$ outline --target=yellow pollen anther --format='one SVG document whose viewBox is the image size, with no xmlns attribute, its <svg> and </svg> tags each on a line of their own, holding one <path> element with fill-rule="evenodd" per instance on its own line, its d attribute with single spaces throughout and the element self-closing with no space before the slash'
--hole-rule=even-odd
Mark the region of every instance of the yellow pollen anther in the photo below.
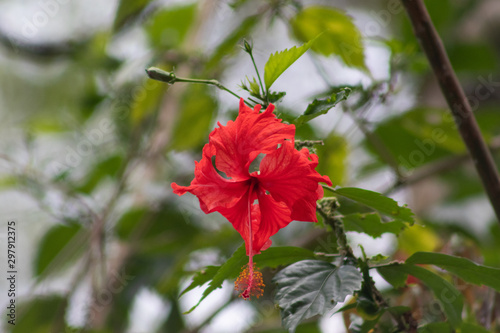
<svg viewBox="0 0 500 333">
<path fill-rule="evenodd" d="M 262 273 L 253 265 L 253 272 L 252 276 L 250 276 L 250 271 L 248 265 L 242 266 L 242 270 L 239 276 L 235 282 L 235 290 L 240 292 L 239 296 L 248 301 L 252 295 L 258 298 L 263 295 L 263 289 L 265 286 L 263 282 Z"/>
</svg>

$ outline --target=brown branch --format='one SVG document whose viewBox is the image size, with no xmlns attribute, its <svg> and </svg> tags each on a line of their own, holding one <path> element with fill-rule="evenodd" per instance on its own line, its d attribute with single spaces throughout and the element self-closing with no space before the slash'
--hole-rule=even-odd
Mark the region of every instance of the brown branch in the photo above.
<svg viewBox="0 0 500 333">
<path fill-rule="evenodd" d="M 459 131 L 472 159 L 496 214 L 498 220 L 500 223 L 500 178 L 491 154 L 482 136 L 470 105 L 452 67 L 441 40 L 432 22 L 423 0 L 401 0 L 410 18 L 414 32 L 422 47 L 437 78 L 442 91 L 452 112 Z"/>
</svg>

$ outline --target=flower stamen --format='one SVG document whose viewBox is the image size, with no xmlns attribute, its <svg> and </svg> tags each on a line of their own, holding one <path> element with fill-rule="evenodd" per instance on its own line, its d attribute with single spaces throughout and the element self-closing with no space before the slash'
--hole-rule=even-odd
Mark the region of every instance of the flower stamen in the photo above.
<svg viewBox="0 0 500 333">
<path fill-rule="evenodd" d="M 258 298 L 263 295 L 263 291 L 265 286 L 263 282 L 262 273 L 255 267 L 255 263 L 251 268 L 248 264 L 244 266 L 243 265 L 241 273 L 235 282 L 235 290 L 240 292 L 239 296 L 248 301 L 252 295 Z"/>
</svg>

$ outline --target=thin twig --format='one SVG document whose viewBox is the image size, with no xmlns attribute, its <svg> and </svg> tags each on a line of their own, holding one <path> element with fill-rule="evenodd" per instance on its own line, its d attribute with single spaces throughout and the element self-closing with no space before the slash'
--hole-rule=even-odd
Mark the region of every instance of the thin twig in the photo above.
<svg viewBox="0 0 500 333">
<path fill-rule="evenodd" d="M 500 177 L 491 154 L 482 136 L 470 105 L 462 88 L 454 72 L 442 42 L 433 24 L 425 5 L 422 0 L 401 0 L 410 18 L 414 32 L 422 47 L 429 61 L 438 80 L 439 84 L 454 117 L 456 124 L 464 142 L 466 145 L 496 214 L 498 220 L 500 223 Z"/>
<path fill-rule="evenodd" d="M 177 77 L 173 72 L 168 72 L 155 67 L 151 67 L 145 70 L 149 78 L 162 82 L 170 84 L 173 84 L 177 82 L 194 83 L 200 84 L 213 85 L 220 89 L 225 91 L 229 93 L 239 99 L 242 98 L 241 97 L 223 85 L 219 81 L 212 79 L 197 79 Z M 245 101 L 248 106 L 252 106 L 250 104 Z"/>
</svg>

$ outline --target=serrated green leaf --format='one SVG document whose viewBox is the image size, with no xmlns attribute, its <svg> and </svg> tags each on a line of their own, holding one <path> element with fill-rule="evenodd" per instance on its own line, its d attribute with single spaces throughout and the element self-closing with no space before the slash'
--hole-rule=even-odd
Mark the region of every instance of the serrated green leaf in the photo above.
<svg viewBox="0 0 500 333">
<path fill-rule="evenodd" d="M 264 76 L 265 86 L 268 91 L 277 78 L 297 60 L 310 48 L 315 41 L 314 36 L 309 40 L 310 41 L 299 47 L 293 46 L 295 47 L 278 52 L 278 51 L 271 55 L 265 65 L 264 70 Z"/>
<path fill-rule="evenodd" d="M 291 265 L 281 271 L 274 277 L 273 281 L 277 283 L 277 290 L 275 298 L 282 310 L 282 325 L 291 332 L 294 332 L 298 324 L 302 321 L 313 316 L 323 314 L 331 309 L 339 302 L 343 302 L 348 295 L 352 295 L 355 291 L 360 289 L 362 280 L 360 272 L 353 266 L 347 265 L 337 267 L 330 263 L 324 261 L 314 260 L 304 260 Z"/>
<path fill-rule="evenodd" d="M 422 267 L 408 264 L 398 266 L 400 269 L 409 274 L 419 279 L 431 289 L 440 303 L 449 323 L 455 328 L 459 328 L 462 322 L 463 295 L 450 283 L 438 275 Z"/>
<path fill-rule="evenodd" d="M 456 275 L 465 281 L 471 283 L 478 285 L 486 285 L 500 292 L 500 269 L 496 268 L 479 265 L 473 262 L 468 259 L 439 253 L 427 252 L 416 252 L 406 260 L 406 263 L 411 264 L 424 264 L 437 266 L 451 273 Z"/>
<path fill-rule="evenodd" d="M 301 11 L 294 17 L 290 21 L 294 36 L 299 40 L 304 42 L 310 40 L 320 34 L 322 34 L 312 47 L 313 51 L 326 56 L 333 55 L 341 56 L 340 57 L 346 65 L 368 71 L 364 59 L 364 48 L 361 34 L 348 15 L 341 11 L 330 7 L 318 6 L 311 6 Z"/>
<path fill-rule="evenodd" d="M 48 230 L 41 240 L 34 263 L 34 272 L 36 276 L 47 276 L 64 268 L 77 259 L 82 254 L 89 236 L 89 233 L 78 224 L 74 223 L 67 225 L 57 225 Z"/>
<path fill-rule="evenodd" d="M 202 270 L 198 272 L 193 276 L 191 284 L 182 291 L 179 296 L 180 297 L 187 292 L 197 287 L 201 286 L 207 282 L 213 279 L 218 270 L 219 270 L 220 266 L 207 266 Z"/>
<path fill-rule="evenodd" d="M 300 126 L 309 121 L 321 115 L 325 114 L 332 108 L 342 101 L 347 99 L 352 90 L 346 86 L 339 91 L 334 93 L 330 97 L 323 99 L 316 99 L 311 103 L 308 106 L 306 110 L 303 115 L 299 116 L 294 122 L 296 126 Z"/>
<path fill-rule="evenodd" d="M 399 206 L 396 201 L 377 192 L 367 190 L 358 188 L 351 188 L 346 187 L 335 189 L 335 193 L 352 200 L 374 209 L 383 214 L 398 220 L 406 222 L 410 224 L 414 223 L 413 213 L 408 207 Z"/>
<path fill-rule="evenodd" d="M 374 238 L 380 237 L 383 233 L 392 233 L 398 235 L 407 225 L 403 222 L 399 221 L 385 222 L 387 223 L 382 222 L 379 213 L 356 213 L 354 214 L 344 215 L 341 219 L 343 223 L 345 231 L 353 231 L 367 234 Z"/>
<path fill-rule="evenodd" d="M 261 269 L 265 267 L 275 268 L 281 265 L 287 265 L 302 260 L 314 258 L 314 253 L 311 251 L 306 249 L 294 247 L 272 247 L 253 257 L 256 266 Z M 197 304 L 185 313 L 190 313 L 213 291 L 221 287 L 224 280 L 231 279 L 235 279 L 239 274 L 243 266 L 248 263 L 248 258 L 246 255 L 245 245 L 243 243 L 223 265 L 219 266 L 208 287 L 206 288 Z"/>
</svg>

